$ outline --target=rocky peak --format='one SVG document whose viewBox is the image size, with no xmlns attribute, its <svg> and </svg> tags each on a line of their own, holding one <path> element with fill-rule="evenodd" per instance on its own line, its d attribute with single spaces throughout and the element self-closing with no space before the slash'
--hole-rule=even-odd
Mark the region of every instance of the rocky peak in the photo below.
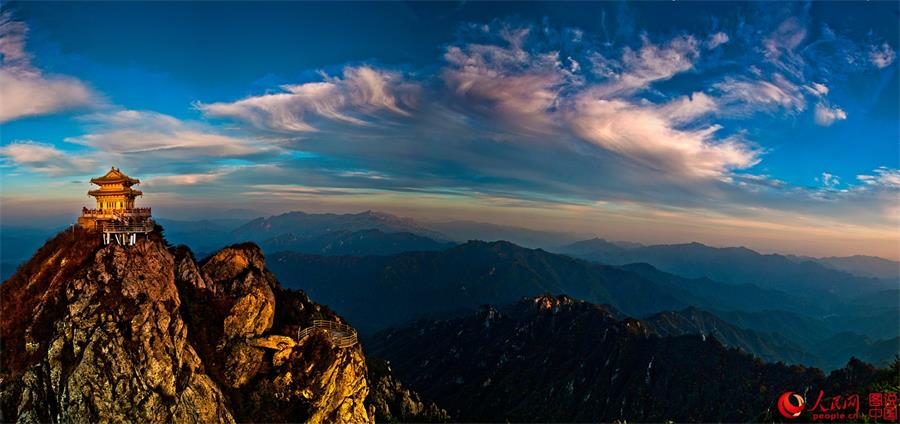
<svg viewBox="0 0 900 424">
<path fill-rule="evenodd" d="M 96 235 L 78 230 L 62 233 L 48 243 L 10 279 L 0 285 L 0 338 L 3 342 L 0 380 L 0 422 L 87 422 L 110 421 L 141 422 L 227 422 L 242 421 L 371 422 L 364 404 L 368 391 L 365 359 L 359 346 L 338 349 L 323 333 L 295 341 L 297 330 L 317 319 L 344 321 L 330 310 L 309 300 L 302 292 L 284 290 L 267 269 L 260 249 L 252 244 L 232 245 L 198 264 L 187 247 L 169 248 L 157 232 L 131 246 L 101 246 Z"/>
<path fill-rule="evenodd" d="M 570 297 L 565 295 L 561 295 L 557 297 L 547 294 L 539 296 L 532 299 L 533 304 L 541 311 L 558 310 L 562 306 L 573 305 L 576 301 Z"/>
<path fill-rule="evenodd" d="M 265 258 L 260 248 L 254 243 L 244 243 L 229 246 L 219 251 L 203 261 L 202 268 L 207 275 L 215 282 L 221 282 L 234 279 L 240 274 L 249 270 L 259 271 L 265 268 Z"/>
</svg>

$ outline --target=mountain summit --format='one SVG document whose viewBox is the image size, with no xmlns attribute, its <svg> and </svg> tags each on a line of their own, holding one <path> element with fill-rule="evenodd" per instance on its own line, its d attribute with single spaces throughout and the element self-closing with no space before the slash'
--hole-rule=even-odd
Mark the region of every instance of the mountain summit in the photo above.
<svg viewBox="0 0 900 424">
<path fill-rule="evenodd" d="M 188 248 L 169 248 L 158 230 L 128 246 L 101 244 L 98 234 L 75 227 L 52 238 L 0 288 L 2 359 L 0 370 L 0 420 L 26 422 L 229 422 L 242 421 L 371 422 L 373 417 L 364 404 L 368 391 L 366 360 L 358 343 L 335 343 L 334 334 L 316 327 L 316 321 L 344 325 L 343 319 L 298 291 L 284 290 L 265 267 L 264 256 L 253 243 L 227 247 L 198 264 Z M 355 331 L 348 328 L 346 336 L 355 336 Z"/>
</svg>

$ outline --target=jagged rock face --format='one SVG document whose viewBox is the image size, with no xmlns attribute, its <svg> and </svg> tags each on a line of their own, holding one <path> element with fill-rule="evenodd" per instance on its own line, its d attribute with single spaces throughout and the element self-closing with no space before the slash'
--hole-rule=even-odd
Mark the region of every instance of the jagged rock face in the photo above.
<svg viewBox="0 0 900 424">
<path fill-rule="evenodd" d="M 40 302 L 34 312 L 38 316 L 52 313 L 44 308 L 62 308 L 60 315 L 52 324 L 48 339 L 31 338 L 30 342 L 45 354 L 25 369 L 19 384 L 4 379 L 3 391 L 20 389 L 14 414 L 20 422 L 71 421 L 75 422 L 122 421 L 160 422 L 185 421 L 233 422 L 223 394 L 203 371 L 200 359 L 188 341 L 186 328 L 178 313 L 180 301 L 174 280 L 172 256 L 162 243 L 143 240 L 129 249 L 116 245 L 97 250 L 87 266 L 77 271 L 46 296 L 56 297 L 56 302 Z"/>
<path fill-rule="evenodd" d="M 296 343 L 290 335 L 314 319 L 341 320 L 332 312 L 310 301 L 303 293 L 282 290 L 265 266 L 263 256 L 254 245 L 239 245 L 222 250 L 199 266 L 186 248 L 171 249 L 155 234 L 133 246 L 99 246 L 94 235 L 80 232 L 51 241 L 18 273 L 0 287 L 4 299 L 18 298 L 17 304 L 3 303 L 0 333 L 3 337 L 3 358 L 0 373 L 0 421 L 37 422 L 219 422 L 250 421 L 370 422 L 363 403 L 368 391 L 365 360 L 359 345 L 346 349 L 334 348 L 329 339 L 318 334 Z"/>
<path fill-rule="evenodd" d="M 214 379 L 222 384 L 232 401 L 234 415 L 241 421 L 369 422 L 370 418 L 365 408 L 364 401 L 368 393 L 365 358 L 359 345 L 344 349 L 335 348 L 327 338 L 321 335 L 297 341 L 293 338 L 299 329 L 309 326 L 315 318 L 342 321 L 339 316 L 312 301 L 303 293 L 283 290 L 274 277 L 265 267 L 264 256 L 255 244 L 242 244 L 226 248 L 203 261 L 198 271 L 190 270 L 186 251 L 179 252 L 177 261 L 184 264 L 183 280 L 177 282 L 185 299 L 195 299 L 186 318 L 194 342 Z M 210 317 L 219 325 L 213 327 Z"/>
</svg>

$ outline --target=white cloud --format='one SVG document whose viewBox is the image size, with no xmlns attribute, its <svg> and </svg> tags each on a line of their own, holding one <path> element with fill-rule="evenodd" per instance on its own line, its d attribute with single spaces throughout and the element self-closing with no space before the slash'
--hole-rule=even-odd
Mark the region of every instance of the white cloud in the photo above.
<svg viewBox="0 0 900 424">
<path fill-rule="evenodd" d="M 13 20 L 8 12 L 0 14 L 0 70 L 0 123 L 6 122 L 24 117 L 47 114 L 89 105 L 97 102 L 97 96 L 88 86 L 75 78 L 59 75 L 45 75 L 31 63 L 31 57 L 25 49 L 27 27 L 24 23 Z"/>
<path fill-rule="evenodd" d="M 698 42 L 693 36 L 677 36 L 664 45 L 658 45 L 651 42 L 647 37 L 643 37 L 643 46 L 636 51 L 626 47 L 623 51 L 621 62 L 610 60 L 598 55 L 592 58 L 595 74 L 608 77 L 608 81 L 600 84 L 594 88 L 595 95 L 606 97 L 617 96 L 634 92 L 647 87 L 654 82 L 669 79 L 679 73 L 692 69 L 695 61 L 699 58 Z"/>
<path fill-rule="evenodd" d="M 499 35 L 506 45 L 478 44 L 472 43 L 460 46 L 449 46 L 443 56 L 447 64 L 440 76 L 452 93 L 474 111 L 494 115 L 523 127 L 534 129 L 541 128 L 549 123 L 547 113 L 558 101 L 564 86 L 576 81 L 572 72 L 565 69 L 557 52 L 530 53 L 522 48 L 529 31 L 527 28 L 504 28 Z"/>
<path fill-rule="evenodd" d="M 6 165 L 55 176 L 66 175 L 82 175 L 94 172 L 99 167 L 118 166 L 146 174 L 176 173 L 185 177 L 184 181 L 194 180 L 200 182 L 212 175 L 243 161 L 279 157 L 283 151 L 274 141 L 258 138 L 248 138 L 226 134 L 204 123 L 179 120 L 171 116 L 149 111 L 121 110 L 115 112 L 90 114 L 80 118 L 87 124 L 88 133 L 79 136 L 66 138 L 66 142 L 84 146 L 78 152 L 64 151 L 53 145 L 19 140 L 0 149 Z"/>
<path fill-rule="evenodd" d="M 872 171 L 876 175 L 858 175 L 857 179 L 867 186 L 891 188 L 900 188 L 900 169 L 892 169 L 885 167 L 880 167 Z"/>
<path fill-rule="evenodd" d="M 831 126 L 835 121 L 844 120 L 848 117 L 846 113 L 843 109 L 836 107 L 830 107 L 820 103 L 816 105 L 815 112 L 815 120 L 817 124 L 824 126 Z"/>
<path fill-rule="evenodd" d="M 896 54 L 889 44 L 884 43 L 880 46 L 872 45 L 869 51 L 869 58 L 872 64 L 881 69 L 888 67 L 893 63 L 896 57 Z"/>
<path fill-rule="evenodd" d="M 52 145 L 31 141 L 16 141 L 0 148 L 0 153 L 4 158 L 4 162 L 10 165 L 53 176 L 60 176 L 83 175 L 88 174 L 96 170 L 98 164 L 94 159 L 87 157 L 81 157 L 68 152 L 61 151 Z"/>
<path fill-rule="evenodd" d="M 107 154 L 119 156 L 130 156 L 141 159 L 154 158 L 165 158 L 186 161 L 204 160 L 210 158 L 238 158 L 273 152 L 275 148 L 262 140 L 242 138 L 221 134 L 205 124 L 186 122 L 168 115 L 147 111 L 124 110 L 116 112 L 93 114 L 82 118 L 94 124 L 95 131 L 81 136 L 69 138 L 66 141 L 91 147 Z"/>
<path fill-rule="evenodd" d="M 839 177 L 827 172 L 823 172 L 821 175 L 821 181 L 824 186 L 831 188 L 838 186 L 840 183 L 840 179 Z"/>
<path fill-rule="evenodd" d="M 472 43 L 450 46 L 445 53 L 446 66 L 441 75 L 452 92 L 464 100 L 468 109 L 499 118 L 520 128 L 550 130 L 561 138 L 568 134 L 614 154 L 605 158 L 638 166 L 644 174 L 653 174 L 674 183 L 687 179 L 694 181 L 699 178 L 720 180 L 732 170 L 747 168 L 758 162 L 760 152 L 739 139 L 718 139 L 713 135 L 720 127 L 708 124 L 696 130 L 697 119 L 717 111 L 717 99 L 702 92 L 676 98 L 663 105 L 625 99 L 640 90 L 692 68 L 700 53 L 697 40 L 691 36 L 678 36 L 664 43 L 654 44 L 645 36 L 639 49 L 623 48 L 621 59 L 615 60 L 596 54 L 590 55 L 591 71 L 604 77 L 600 82 L 588 83 L 560 61 L 558 51 L 540 42 L 531 43 L 544 50 L 531 49 L 527 42 L 530 32 L 526 29 L 507 30 L 500 35 L 500 45 Z M 680 126 L 695 127 L 688 131 Z"/>
<path fill-rule="evenodd" d="M 576 134 L 604 149 L 618 153 L 643 165 L 646 169 L 666 175 L 670 178 L 718 178 L 728 173 L 732 169 L 745 169 L 759 162 L 759 152 L 747 144 L 735 139 L 717 140 L 712 136 L 720 127 L 712 126 L 696 130 L 677 130 L 666 116 L 653 108 L 640 107 L 622 100 L 607 100 L 585 97 L 578 101 L 576 109 L 570 112 L 568 120 Z"/>
<path fill-rule="evenodd" d="M 661 114 L 671 121 L 678 123 L 686 123 L 717 110 L 717 104 L 716 99 L 701 92 L 696 92 L 689 96 L 683 96 L 675 99 L 659 108 Z"/>
<path fill-rule="evenodd" d="M 813 94 L 821 96 L 827 95 L 829 93 L 829 89 L 826 85 L 819 83 L 812 83 L 811 86 L 811 90 Z"/>
<path fill-rule="evenodd" d="M 706 44 L 707 49 L 712 50 L 730 41 L 729 36 L 725 33 L 720 31 L 709 36 L 705 44 Z"/>
<path fill-rule="evenodd" d="M 722 81 L 712 86 L 721 93 L 720 103 L 738 112 L 763 110 L 772 111 L 781 108 L 790 111 L 803 112 L 806 108 L 806 101 L 801 90 L 798 86 L 779 74 L 775 74 L 771 81 L 759 79 L 755 80 L 727 77 Z"/>
<path fill-rule="evenodd" d="M 323 81 L 281 86 L 282 92 L 250 97 L 233 102 L 204 103 L 198 102 L 194 105 L 208 117 L 230 118 L 247 122 L 260 129 L 281 132 L 310 132 L 319 129 L 309 121 L 317 119 L 363 126 L 371 124 L 383 113 L 402 116 L 410 116 L 418 101 L 419 86 L 407 81 L 397 72 L 381 70 L 366 66 L 344 68 L 342 77 L 331 77 L 323 74 Z"/>
</svg>

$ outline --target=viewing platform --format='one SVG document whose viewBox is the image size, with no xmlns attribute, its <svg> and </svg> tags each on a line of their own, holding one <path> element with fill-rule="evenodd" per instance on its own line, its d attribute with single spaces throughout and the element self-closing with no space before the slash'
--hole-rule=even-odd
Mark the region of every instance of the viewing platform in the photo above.
<svg viewBox="0 0 900 424">
<path fill-rule="evenodd" d="M 348 348 L 358 344 L 358 335 L 356 330 L 351 326 L 333 321 L 327 320 L 314 320 L 312 326 L 299 330 L 298 329 L 297 342 L 317 331 L 324 332 L 332 342 L 336 346 L 340 348 Z"/>
</svg>

